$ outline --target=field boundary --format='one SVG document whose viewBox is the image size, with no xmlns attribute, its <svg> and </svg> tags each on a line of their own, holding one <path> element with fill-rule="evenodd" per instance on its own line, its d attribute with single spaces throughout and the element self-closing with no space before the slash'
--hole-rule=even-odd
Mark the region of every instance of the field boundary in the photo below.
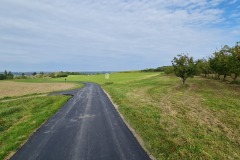
<svg viewBox="0 0 240 160">
<path fill-rule="evenodd" d="M 16 100 L 25 99 L 39 97 L 43 97 L 48 95 L 48 93 L 41 93 L 43 94 L 36 95 L 32 95 L 24 97 L 15 97 L 8 99 L 0 99 L 0 102 L 7 102 Z"/>
</svg>

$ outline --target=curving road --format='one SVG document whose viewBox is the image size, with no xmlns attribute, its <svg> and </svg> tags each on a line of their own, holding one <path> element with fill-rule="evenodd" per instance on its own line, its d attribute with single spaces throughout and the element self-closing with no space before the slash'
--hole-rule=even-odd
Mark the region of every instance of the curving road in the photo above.
<svg viewBox="0 0 240 160">
<path fill-rule="evenodd" d="M 41 127 L 15 155 L 10 160 L 146 160 L 150 159 L 149 157 L 139 144 L 133 135 L 122 120 L 109 99 L 100 86 L 94 83 L 86 83 L 85 88 L 62 92 L 62 94 L 69 94 L 73 96 L 60 110 Z"/>
</svg>

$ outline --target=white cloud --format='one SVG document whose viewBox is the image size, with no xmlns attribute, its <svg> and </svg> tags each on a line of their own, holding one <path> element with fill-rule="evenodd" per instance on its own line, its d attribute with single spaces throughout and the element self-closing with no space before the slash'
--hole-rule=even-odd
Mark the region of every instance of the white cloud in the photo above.
<svg viewBox="0 0 240 160">
<path fill-rule="evenodd" d="M 237 3 L 238 0 L 230 0 L 229 3 L 229 4 L 233 4 Z"/>
<path fill-rule="evenodd" d="M 226 19 L 223 15 L 225 11 L 217 6 L 223 2 L 223 0 L 173 0 L 169 1 L 161 0 L 133 0 L 129 1 L 117 0 L 90 0 L 71 0 L 67 1 L 59 0 L 55 1 L 45 0 L 40 1 L 20 0 L 2 0 L 0 8 L 0 63 L 6 63 L 3 59 L 10 58 L 18 62 L 27 63 L 34 60 L 37 64 L 54 62 L 58 63 L 70 61 L 69 65 L 75 67 L 72 62 L 77 63 L 77 59 L 84 59 L 84 64 L 89 67 L 88 63 L 92 64 L 92 69 L 100 70 L 123 69 L 140 69 L 146 67 L 155 67 L 170 64 L 171 59 L 177 54 L 183 52 L 187 52 L 195 57 L 199 58 L 209 55 L 220 45 L 235 43 L 235 33 L 228 29 L 223 29 L 219 26 L 224 23 Z M 79 64 L 80 69 L 87 70 L 89 69 Z M 122 65 L 123 61 L 130 64 Z M 110 65 L 105 65 L 107 61 Z M 139 61 L 133 61 L 134 58 Z M 113 68 L 104 68 L 107 66 Z M 229 37 L 230 33 L 233 38 Z"/>
</svg>

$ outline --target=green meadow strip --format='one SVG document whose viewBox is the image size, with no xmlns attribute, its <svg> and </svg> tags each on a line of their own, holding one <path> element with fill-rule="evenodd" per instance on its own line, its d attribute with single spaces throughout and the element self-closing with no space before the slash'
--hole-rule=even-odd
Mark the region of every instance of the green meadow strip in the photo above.
<svg viewBox="0 0 240 160">
<path fill-rule="evenodd" d="M 68 96 L 46 96 L 44 97 L 38 97 L 25 99 L 21 99 L 12 101 L 4 102 L 0 102 L 0 159 L 4 159 L 8 155 L 14 152 L 31 136 L 33 132 L 47 120 L 63 106 L 70 97 Z"/>
</svg>

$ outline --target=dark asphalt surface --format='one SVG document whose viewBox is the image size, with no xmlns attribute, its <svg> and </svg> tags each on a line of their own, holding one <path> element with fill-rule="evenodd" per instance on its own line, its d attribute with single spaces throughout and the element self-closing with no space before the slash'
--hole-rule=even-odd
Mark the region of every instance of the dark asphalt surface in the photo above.
<svg viewBox="0 0 240 160">
<path fill-rule="evenodd" d="M 85 88 L 62 92 L 62 94 L 69 94 L 73 96 L 60 110 L 41 127 L 15 155 L 10 160 L 146 160 L 150 159 L 149 157 L 139 144 L 133 135 L 122 120 L 111 102 L 99 85 L 92 83 L 86 83 Z"/>
</svg>

